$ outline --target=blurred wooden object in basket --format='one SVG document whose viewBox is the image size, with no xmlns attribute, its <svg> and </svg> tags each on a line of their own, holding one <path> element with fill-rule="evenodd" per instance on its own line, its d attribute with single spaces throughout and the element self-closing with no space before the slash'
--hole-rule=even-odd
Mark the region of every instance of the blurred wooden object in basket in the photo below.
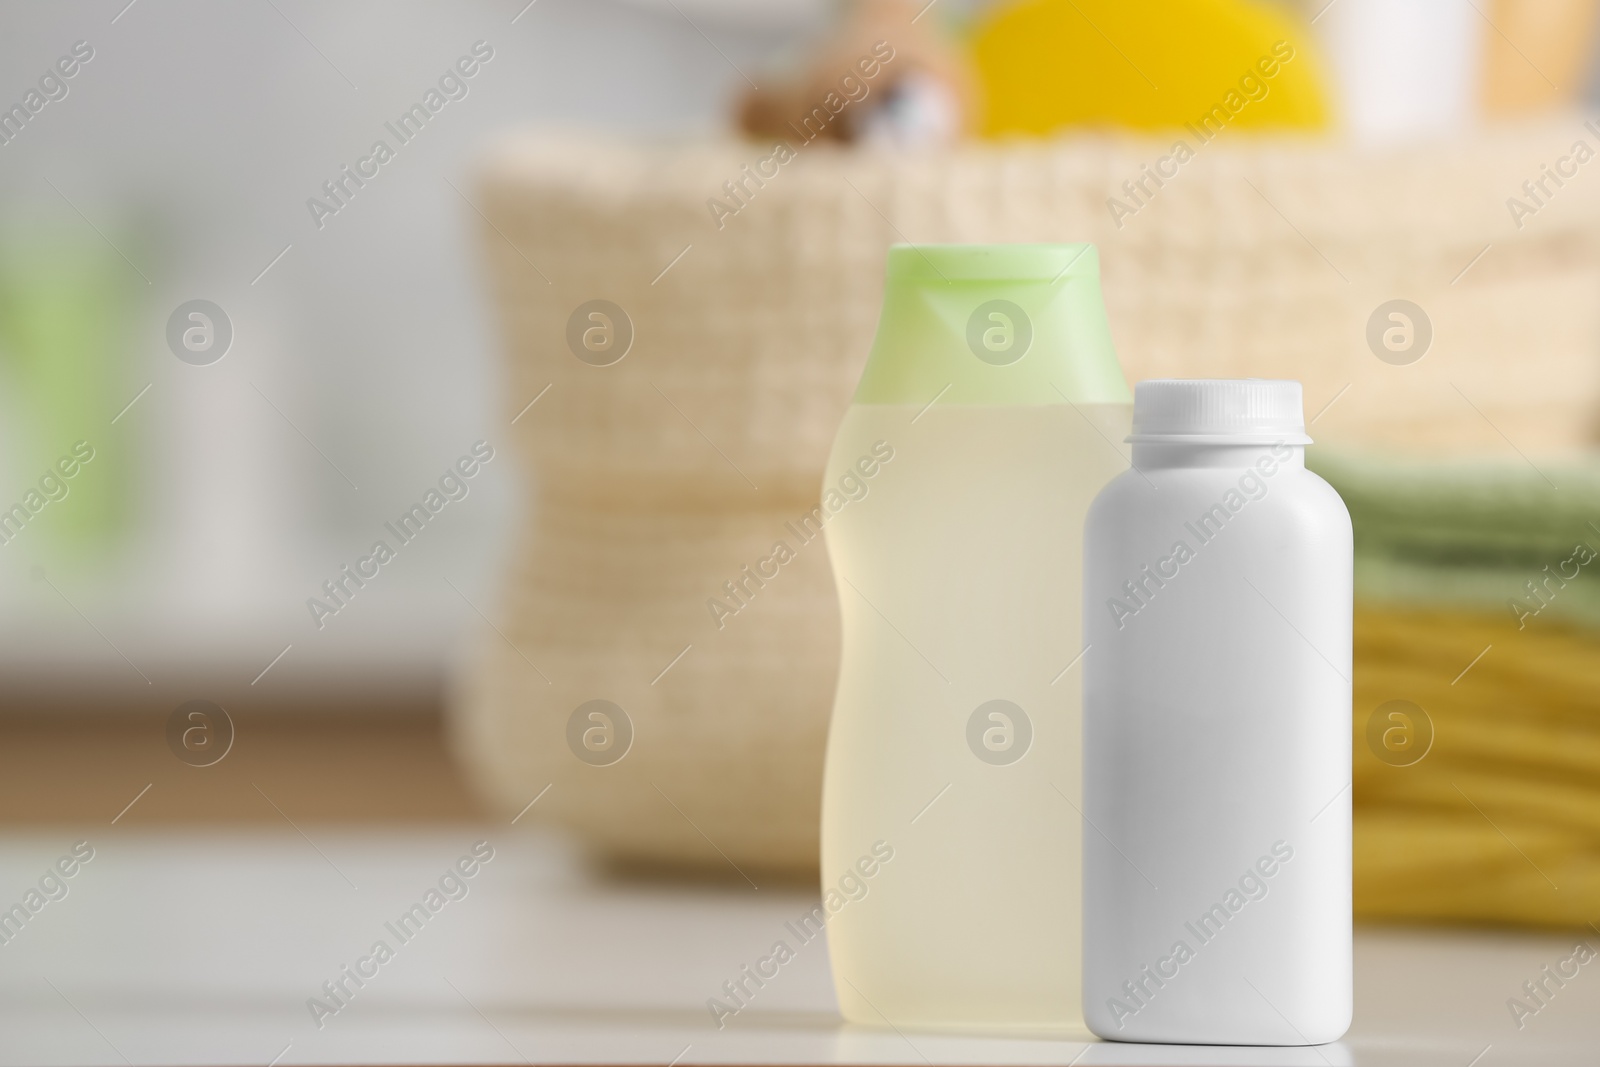
<svg viewBox="0 0 1600 1067">
<path fill-rule="evenodd" d="M 913 0 L 851 0 L 847 16 L 833 35 L 806 60 L 804 67 L 788 80 L 763 75 L 764 89 L 752 85 L 738 104 L 738 127 L 748 136 L 760 139 L 774 138 L 798 144 L 815 139 L 915 146 L 948 144 L 970 130 L 974 121 L 974 84 L 966 57 L 938 31 L 936 19 L 920 20 L 921 5 Z"/>
<path fill-rule="evenodd" d="M 1172 152 L 1172 139 L 1092 136 L 895 155 L 812 142 L 735 204 L 724 187 L 771 146 L 727 141 L 671 147 L 583 137 L 520 136 L 501 144 L 482 169 L 483 243 L 507 348 L 504 417 L 536 503 L 514 544 L 495 620 L 454 700 L 455 736 L 479 786 L 510 815 L 555 783 L 527 816 L 562 823 L 610 855 L 697 865 L 811 868 L 816 862 L 821 768 L 839 644 L 835 594 L 822 541 L 801 542 L 786 525 L 816 506 L 824 460 L 859 374 L 877 320 L 885 250 L 893 241 L 1095 241 L 1112 330 L 1129 381 L 1158 376 L 1291 377 L 1303 380 L 1312 434 L 1320 441 L 1429 452 L 1538 455 L 1593 444 L 1600 394 L 1600 182 L 1571 182 L 1518 228 L 1505 200 L 1583 130 L 1581 116 L 1564 113 L 1536 126 L 1381 154 L 1316 140 L 1226 138 L 1204 145 L 1159 186 L 1145 170 Z M 573 715 L 595 698 L 625 709 L 632 747 L 608 767 L 587 763 L 568 742 Z M 1410 346 L 1399 353 L 1369 340 L 1397 298 L 1414 303 Z M 735 583 L 743 590 L 737 616 L 718 619 L 706 607 Z M 603 320 L 619 348 L 595 353 L 580 343 Z M 782 540 L 796 553 L 777 573 L 754 571 Z"/>
<path fill-rule="evenodd" d="M 1493 0 L 1485 16 L 1494 28 L 1484 36 L 1483 108 L 1486 116 L 1514 116 L 1573 104 L 1582 96 L 1593 60 L 1598 0 Z"/>
</svg>

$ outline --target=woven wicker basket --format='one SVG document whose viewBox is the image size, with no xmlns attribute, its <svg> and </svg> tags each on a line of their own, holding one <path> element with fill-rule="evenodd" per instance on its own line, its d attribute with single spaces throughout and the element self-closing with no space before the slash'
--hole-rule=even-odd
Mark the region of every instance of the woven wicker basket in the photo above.
<svg viewBox="0 0 1600 1067">
<path fill-rule="evenodd" d="M 1598 140 L 1573 116 L 1540 127 L 1377 156 L 1319 142 L 1234 139 L 1207 145 L 1119 226 L 1106 203 L 1169 149 L 1171 140 L 1083 139 L 967 147 L 949 154 L 911 157 L 805 145 L 718 227 L 707 204 L 772 149 L 738 142 L 666 147 L 578 137 L 531 136 L 508 140 L 487 161 L 481 186 L 487 250 L 507 347 L 506 431 L 526 468 L 533 507 L 517 543 L 492 632 L 463 678 L 454 707 L 457 744 L 487 794 L 512 813 L 554 782 L 533 812 L 570 827 L 611 855 L 632 860 L 805 869 L 815 865 L 822 756 L 840 638 L 824 545 L 816 540 L 720 629 L 705 605 L 816 502 L 821 469 L 876 326 L 884 250 L 893 241 L 1093 241 L 1100 245 L 1111 325 L 1130 381 L 1152 376 L 1299 377 L 1305 392 L 1317 439 L 1428 450 L 1548 453 L 1591 441 L 1600 404 L 1600 173 L 1571 180 L 1518 229 L 1505 201 L 1577 139 Z M 567 745 L 568 717 L 590 699 L 613 700 L 632 720 L 633 748 L 609 767 L 583 763 Z M 1379 360 L 1365 341 L 1369 316 L 1390 298 L 1414 300 L 1432 320 L 1432 347 L 1405 367 Z M 625 359 L 597 367 L 568 350 L 569 317 L 596 298 L 621 306 L 635 333 Z"/>
</svg>

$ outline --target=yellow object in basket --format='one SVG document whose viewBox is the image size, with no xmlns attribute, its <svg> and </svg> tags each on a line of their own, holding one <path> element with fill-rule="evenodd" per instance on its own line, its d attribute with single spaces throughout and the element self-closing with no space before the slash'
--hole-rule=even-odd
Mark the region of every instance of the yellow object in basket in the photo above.
<svg viewBox="0 0 1600 1067">
<path fill-rule="evenodd" d="M 1025 0 L 1002 6 L 976 29 L 971 49 L 983 97 L 980 131 L 985 135 L 1049 134 L 1070 125 L 1109 125 L 1140 129 L 1189 128 L 1203 142 L 1228 127 L 1321 128 L 1328 117 L 1319 69 L 1309 47 L 1310 34 L 1277 6 L 1243 0 L 1160 0 L 1136 5 L 1120 0 Z"/>
<path fill-rule="evenodd" d="M 1600 630 L 1553 619 L 1536 619 L 1520 629 L 1515 614 L 1357 602 L 1354 632 L 1354 906 L 1357 919 L 1372 921 L 1487 923 L 1584 929 L 1600 915 Z"/>
</svg>

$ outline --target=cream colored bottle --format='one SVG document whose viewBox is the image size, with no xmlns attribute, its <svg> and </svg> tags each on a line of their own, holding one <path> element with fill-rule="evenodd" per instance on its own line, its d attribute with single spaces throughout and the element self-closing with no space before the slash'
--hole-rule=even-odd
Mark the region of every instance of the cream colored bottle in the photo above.
<svg viewBox="0 0 1600 1067">
<path fill-rule="evenodd" d="M 852 1022 L 903 1027 L 1081 1028 L 1081 556 L 1084 513 L 1102 486 L 1125 468 L 1130 396 L 1112 350 L 1099 288 L 1097 253 L 1090 245 L 896 246 L 889 253 L 883 312 L 869 362 L 830 455 L 821 508 L 842 611 L 843 650 L 825 772 L 821 864 L 830 953 L 841 1011 Z"/>
</svg>

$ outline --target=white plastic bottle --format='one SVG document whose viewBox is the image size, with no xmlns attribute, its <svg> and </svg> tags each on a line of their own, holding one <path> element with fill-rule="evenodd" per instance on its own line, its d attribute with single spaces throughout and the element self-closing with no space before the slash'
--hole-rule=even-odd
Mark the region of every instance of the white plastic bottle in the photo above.
<svg viewBox="0 0 1600 1067">
<path fill-rule="evenodd" d="M 1351 698 L 1352 536 L 1349 515 L 1334 489 L 1304 467 L 1305 437 L 1298 381 L 1142 381 L 1135 389 L 1133 467 L 1106 486 L 1091 507 L 1085 537 L 1084 847 L 1084 993 L 1086 1022 L 1103 1038 L 1128 1041 L 1296 1045 L 1331 1042 L 1347 1031 L 1352 1011 L 1351 874 Z"/>
</svg>

